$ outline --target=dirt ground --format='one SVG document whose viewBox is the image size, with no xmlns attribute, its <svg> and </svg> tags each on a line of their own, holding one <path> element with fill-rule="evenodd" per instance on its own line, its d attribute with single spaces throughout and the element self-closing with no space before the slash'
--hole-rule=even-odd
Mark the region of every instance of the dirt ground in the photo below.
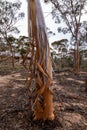
<svg viewBox="0 0 87 130">
<path fill-rule="evenodd" d="M 28 93 L 28 91 L 25 85 L 25 78 L 26 72 L 20 64 L 16 64 L 16 65 L 15 69 L 12 69 L 10 62 L 1 62 L 0 60 L 0 130 L 87 130 L 87 92 L 85 92 L 85 83 L 84 81 L 86 77 L 87 79 L 87 70 L 83 71 L 82 70 L 78 76 L 73 74 L 72 72 L 68 72 L 54 73 L 54 80 L 53 78 L 54 83 L 53 85 L 54 95 L 53 99 L 54 105 L 55 121 L 44 121 L 46 122 L 38 121 L 33 121 L 31 108 L 30 99 Z"/>
</svg>

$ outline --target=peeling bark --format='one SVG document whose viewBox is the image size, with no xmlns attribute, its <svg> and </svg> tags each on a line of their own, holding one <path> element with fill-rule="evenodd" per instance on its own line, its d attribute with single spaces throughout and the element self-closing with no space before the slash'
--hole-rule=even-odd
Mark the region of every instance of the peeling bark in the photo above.
<svg viewBox="0 0 87 130">
<path fill-rule="evenodd" d="M 35 46 L 32 46 L 31 56 L 31 60 L 29 66 L 31 68 L 32 72 L 32 74 L 29 81 L 28 82 L 28 86 L 32 96 L 32 110 L 34 114 L 34 119 L 37 120 L 37 119 L 44 120 L 52 120 L 54 119 L 53 106 L 53 93 L 51 87 L 52 89 L 52 70 L 50 56 L 50 52 L 49 45 L 46 33 L 45 25 L 43 15 L 41 8 L 41 6 L 39 0 L 28 0 L 28 26 L 29 36 L 31 43 Z"/>
</svg>

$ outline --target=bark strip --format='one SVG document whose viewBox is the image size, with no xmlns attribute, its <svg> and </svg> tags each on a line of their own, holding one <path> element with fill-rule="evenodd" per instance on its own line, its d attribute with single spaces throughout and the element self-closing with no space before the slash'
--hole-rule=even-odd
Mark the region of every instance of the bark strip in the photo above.
<svg viewBox="0 0 87 130">
<path fill-rule="evenodd" d="M 46 31 L 44 19 L 41 7 L 40 2 L 39 0 L 28 0 L 28 24 L 29 38 L 31 38 L 31 43 L 34 44 L 34 47 L 32 46 L 31 58 L 30 65 L 29 65 L 32 71 L 32 73 L 33 77 L 31 83 L 30 81 L 29 87 L 31 91 L 32 95 L 32 110 L 34 114 L 34 119 L 47 120 L 52 120 L 54 119 L 53 106 L 53 93 L 51 89 L 52 83 L 52 70 L 50 56 L 49 44 L 48 41 Z"/>
</svg>

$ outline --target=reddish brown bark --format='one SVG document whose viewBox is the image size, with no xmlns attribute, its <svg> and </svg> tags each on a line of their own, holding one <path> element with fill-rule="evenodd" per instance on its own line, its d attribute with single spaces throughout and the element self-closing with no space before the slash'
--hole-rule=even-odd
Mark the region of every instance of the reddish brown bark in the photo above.
<svg viewBox="0 0 87 130">
<path fill-rule="evenodd" d="M 32 68 L 32 73 L 31 77 L 29 81 L 29 86 L 35 91 L 31 91 L 32 99 L 33 99 L 32 104 L 32 109 L 34 113 L 34 119 L 48 120 L 46 119 L 53 120 L 54 118 L 53 107 L 53 103 L 52 99 L 53 97 L 53 93 L 51 89 L 52 83 L 52 70 L 50 56 L 49 45 L 46 33 L 45 25 L 43 15 L 41 8 L 40 2 L 36 0 L 28 0 L 28 23 L 29 27 L 28 28 L 29 34 L 29 38 L 31 38 L 31 44 L 33 44 L 31 54 L 30 68 Z M 32 87 L 33 85 L 33 89 Z"/>
</svg>

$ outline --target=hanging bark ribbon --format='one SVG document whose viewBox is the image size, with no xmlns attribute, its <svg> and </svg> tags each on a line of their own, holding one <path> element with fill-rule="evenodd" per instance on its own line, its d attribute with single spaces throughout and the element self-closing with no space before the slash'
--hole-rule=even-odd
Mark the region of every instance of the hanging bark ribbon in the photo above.
<svg viewBox="0 0 87 130">
<path fill-rule="evenodd" d="M 32 94 L 32 110 L 34 114 L 34 119 L 47 120 L 52 120 L 54 119 L 53 106 L 53 102 L 52 97 L 53 99 L 53 93 L 51 89 L 52 83 L 52 70 L 50 57 L 50 53 L 48 40 L 47 38 L 45 26 L 44 19 L 41 7 L 39 0 L 28 0 L 28 29 L 30 41 L 34 46 L 30 46 L 32 47 L 31 56 L 31 60 L 29 66 L 30 69 L 31 67 L 32 75 L 29 81 L 29 86 L 28 86 Z"/>
</svg>

